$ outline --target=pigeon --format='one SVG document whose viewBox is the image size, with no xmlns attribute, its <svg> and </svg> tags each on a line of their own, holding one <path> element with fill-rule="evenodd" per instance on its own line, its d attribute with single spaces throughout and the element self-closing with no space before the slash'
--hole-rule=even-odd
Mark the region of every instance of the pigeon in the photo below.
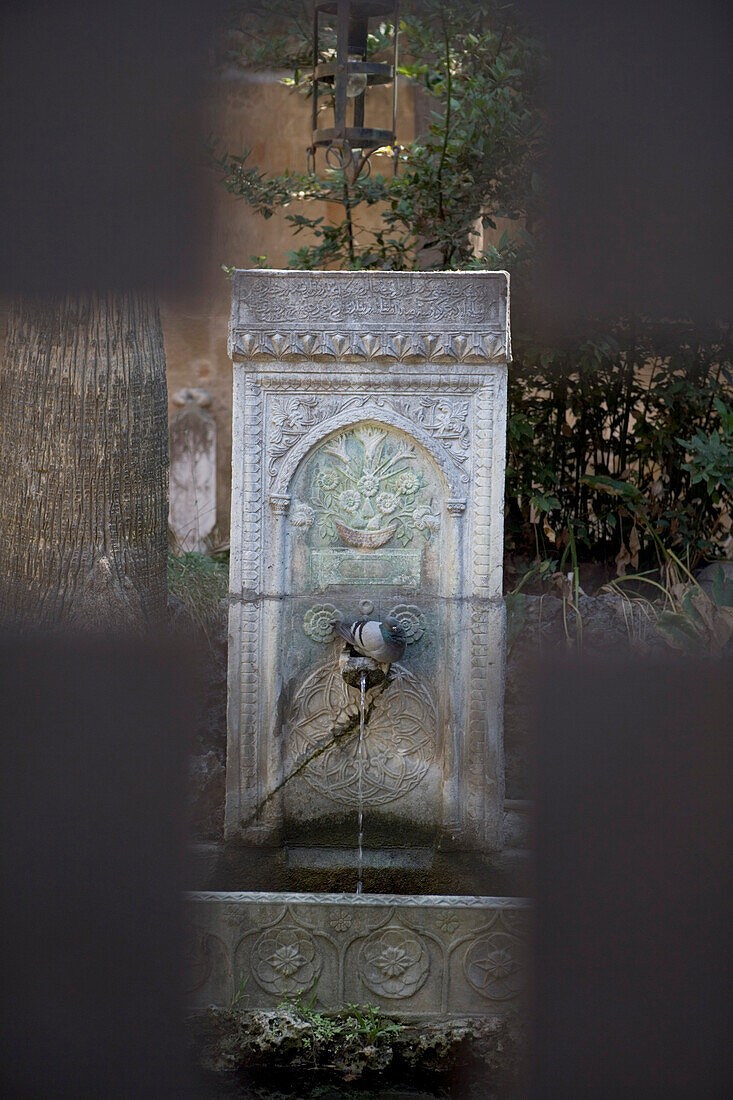
<svg viewBox="0 0 733 1100">
<path fill-rule="evenodd" d="M 383 664 L 390 664 L 401 659 L 404 654 L 407 642 L 404 631 L 398 620 L 388 616 L 383 622 L 372 620 L 358 620 L 349 625 L 343 622 L 334 623 L 334 632 L 346 641 L 360 654 Z"/>
</svg>

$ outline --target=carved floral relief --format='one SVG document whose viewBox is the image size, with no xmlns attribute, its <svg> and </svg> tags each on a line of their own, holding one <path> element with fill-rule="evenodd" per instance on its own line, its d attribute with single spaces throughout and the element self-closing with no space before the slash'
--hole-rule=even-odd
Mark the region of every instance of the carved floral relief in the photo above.
<svg viewBox="0 0 733 1100">
<path fill-rule="evenodd" d="M 464 957 L 463 966 L 465 977 L 474 990 L 486 998 L 499 1001 L 513 998 L 522 990 L 525 978 L 521 955 L 522 943 L 514 936 L 502 931 L 493 931 L 473 941 L 469 946 Z"/>
<path fill-rule="evenodd" d="M 360 411 L 367 404 L 390 410 L 421 428 L 433 438 L 462 472 L 462 480 L 467 481 L 470 456 L 470 401 L 450 396 L 433 397 L 372 394 L 352 397 L 330 393 L 311 393 L 296 396 L 272 397 L 271 402 L 271 421 L 268 468 L 271 479 L 275 478 L 282 460 L 299 440 L 317 425 L 341 413 L 353 413 L 353 420 L 358 421 Z"/>
<path fill-rule="evenodd" d="M 256 941 L 252 953 L 251 962 L 252 972 L 258 984 L 270 994 L 294 994 L 310 988 L 314 985 L 322 966 L 322 960 L 312 936 L 299 927 L 279 927 L 267 931 Z"/>
<path fill-rule="evenodd" d="M 371 935 L 362 945 L 359 958 L 359 973 L 365 984 L 372 992 L 387 998 L 406 998 L 418 991 L 428 976 L 430 961 L 428 951 L 421 937 L 400 927 L 389 927 Z"/>
<path fill-rule="evenodd" d="M 417 539 L 428 543 L 440 525 L 440 518 L 415 446 L 397 435 L 375 426 L 365 425 L 343 432 L 320 447 L 313 462 L 308 501 L 296 499 L 291 514 L 291 523 L 297 528 L 305 530 L 315 525 L 320 539 L 326 542 L 341 542 L 360 550 L 374 550 L 393 540 L 405 547 Z"/>
</svg>

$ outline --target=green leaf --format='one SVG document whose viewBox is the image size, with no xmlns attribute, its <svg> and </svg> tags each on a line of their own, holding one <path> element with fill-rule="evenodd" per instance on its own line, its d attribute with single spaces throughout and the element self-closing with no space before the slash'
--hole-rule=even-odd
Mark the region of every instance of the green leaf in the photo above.
<svg viewBox="0 0 733 1100">
<path fill-rule="evenodd" d="M 638 501 L 642 499 L 642 495 L 637 487 L 631 483 L 604 475 L 584 475 L 581 479 L 582 483 L 601 492 L 631 501 Z"/>
</svg>

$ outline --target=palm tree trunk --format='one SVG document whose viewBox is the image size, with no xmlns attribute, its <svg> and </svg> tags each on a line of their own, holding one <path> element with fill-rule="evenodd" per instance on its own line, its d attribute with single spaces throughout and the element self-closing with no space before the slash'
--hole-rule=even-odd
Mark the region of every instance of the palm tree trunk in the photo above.
<svg viewBox="0 0 733 1100">
<path fill-rule="evenodd" d="M 4 366 L 0 381 L 0 619 L 14 626 L 141 629 L 162 623 L 166 605 L 167 506 L 167 409 L 164 347 L 157 304 L 143 292 L 107 293 L 16 301 L 11 308 Z"/>
</svg>

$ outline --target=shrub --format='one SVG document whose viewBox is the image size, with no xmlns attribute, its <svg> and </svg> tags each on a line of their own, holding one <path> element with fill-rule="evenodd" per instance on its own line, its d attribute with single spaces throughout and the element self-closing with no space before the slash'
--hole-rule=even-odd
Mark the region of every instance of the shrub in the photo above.
<svg viewBox="0 0 733 1100">
<path fill-rule="evenodd" d="M 733 495 L 733 367 L 730 331 L 722 328 L 705 333 L 688 324 L 653 325 L 625 321 L 607 334 L 558 349 L 537 347 L 526 341 L 515 344 L 515 361 L 510 369 L 507 489 L 507 539 L 509 547 L 554 557 L 569 543 L 571 532 L 581 557 L 617 561 L 620 567 L 645 565 L 654 559 L 657 539 L 684 556 L 693 567 L 702 558 L 719 556 L 727 535 Z"/>
</svg>

